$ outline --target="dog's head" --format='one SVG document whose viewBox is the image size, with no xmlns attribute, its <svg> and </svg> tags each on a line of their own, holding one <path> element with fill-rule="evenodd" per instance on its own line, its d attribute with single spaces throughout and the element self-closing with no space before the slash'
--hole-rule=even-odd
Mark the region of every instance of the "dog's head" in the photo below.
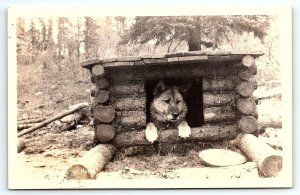
<svg viewBox="0 0 300 195">
<path fill-rule="evenodd" d="M 159 81 L 159 82 L 155 87 L 153 91 L 154 98 L 152 103 L 151 106 L 151 115 L 158 120 L 163 121 L 176 121 L 179 119 L 183 119 L 186 115 L 187 111 L 187 107 L 183 97 L 187 92 L 191 84 L 192 83 L 187 83 L 187 84 L 179 86 L 166 86 L 164 82 L 163 81 Z"/>
</svg>

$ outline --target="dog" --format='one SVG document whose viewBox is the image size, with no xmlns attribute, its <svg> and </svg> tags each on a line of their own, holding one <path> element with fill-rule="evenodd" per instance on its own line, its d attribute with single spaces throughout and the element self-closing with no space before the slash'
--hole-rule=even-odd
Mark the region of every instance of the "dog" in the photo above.
<svg viewBox="0 0 300 195">
<path fill-rule="evenodd" d="M 157 129 L 161 130 L 168 128 L 178 128 L 178 135 L 183 138 L 188 138 L 191 134 L 191 130 L 188 124 L 185 119 L 188 109 L 186 103 L 183 99 L 188 90 L 192 83 L 188 83 L 181 86 L 166 86 L 163 81 L 159 81 L 157 85 L 153 88 L 153 94 L 154 98 L 150 105 L 150 122 L 147 123 L 145 134 L 148 141 L 152 143 L 158 139 Z"/>
</svg>

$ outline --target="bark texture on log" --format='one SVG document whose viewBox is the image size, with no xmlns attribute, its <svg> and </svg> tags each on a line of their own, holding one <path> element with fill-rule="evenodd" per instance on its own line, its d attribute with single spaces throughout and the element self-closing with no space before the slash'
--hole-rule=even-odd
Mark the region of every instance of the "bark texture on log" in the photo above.
<svg viewBox="0 0 300 195">
<path fill-rule="evenodd" d="M 124 111 L 120 112 L 117 112 L 117 119 L 118 117 L 117 123 L 123 127 L 121 128 L 130 128 L 128 129 L 136 128 L 140 129 L 141 128 L 145 128 L 146 124 L 146 115 L 144 111 Z"/>
<path fill-rule="evenodd" d="M 132 96 L 130 97 L 126 97 L 121 99 L 117 99 L 114 103 L 116 110 L 124 110 L 131 111 L 144 110 L 146 105 L 146 98 L 144 97 L 137 98 L 137 97 Z"/>
<path fill-rule="evenodd" d="M 248 97 L 252 95 L 255 89 L 255 85 L 251 82 L 247 81 L 245 81 L 241 82 L 237 87 L 236 90 L 238 94 L 244 97 Z"/>
<path fill-rule="evenodd" d="M 205 108 L 204 111 L 204 122 L 207 123 L 224 122 L 236 120 L 236 112 L 234 108 L 230 106 L 225 106 L 227 107 L 215 107 Z"/>
<path fill-rule="evenodd" d="M 234 103 L 234 95 L 230 93 L 214 93 L 204 92 L 203 95 L 203 104 L 204 108 L 211 107 L 221 106 L 230 105 L 233 103 Z"/>
<path fill-rule="evenodd" d="M 95 100 L 96 102 L 101 104 L 107 102 L 109 100 L 110 96 L 108 91 L 104 90 L 96 90 L 95 93 Z"/>
<path fill-rule="evenodd" d="M 218 79 L 208 78 L 203 78 L 203 91 L 230 91 L 234 90 L 236 85 L 234 80 L 222 78 Z"/>
<path fill-rule="evenodd" d="M 97 174 L 102 170 L 103 170 L 106 164 L 111 161 L 112 158 L 115 153 L 115 147 L 109 144 L 100 144 L 87 152 L 75 163 L 67 170 L 66 174 L 65 179 L 71 180 L 90 179 L 94 179 Z"/>
<path fill-rule="evenodd" d="M 110 123 L 114 120 L 115 116 L 115 109 L 111 106 L 103 106 L 99 105 L 95 107 L 92 112 L 95 119 L 96 118 L 99 122 L 106 123 Z"/>
<path fill-rule="evenodd" d="M 263 127 L 264 128 L 268 127 L 275 128 L 282 128 L 282 121 L 280 119 L 264 118 L 260 118 L 258 121 L 258 123 L 259 127 Z"/>
<path fill-rule="evenodd" d="M 145 94 L 144 84 L 141 80 L 140 82 L 142 83 L 135 83 L 124 85 L 116 85 L 112 86 L 111 90 L 110 90 L 113 95 L 136 95 Z"/>
<path fill-rule="evenodd" d="M 68 115 L 64 117 L 59 120 L 54 121 L 52 124 L 51 132 L 52 131 L 54 133 L 61 133 L 62 131 L 66 131 L 70 129 L 82 118 L 82 114 L 80 113 L 75 113 Z"/>
<path fill-rule="evenodd" d="M 255 112 L 257 108 L 257 107 L 253 99 L 239 99 L 237 102 L 237 108 L 242 114 L 249 115 Z"/>
<path fill-rule="evenodd" d="M 249 134 L 240 134 L 234 142 L 243 152 L 250 160 L 255 162 L 257 165 L 259 169 L 266 177 L 270 177 L 275 176 L 279 173 L 282 168 L 282 156 L 278 154 L 275 150 L 268 145 L 262 142 L 258 138 L 253 135 Z"/>
<path fill-rule="evenodd" d="M 116 133 L 116 131 L 112 125 L 100 124 L 95 126 L 95 135 L 99 142 L 104 143 L 108 142 L 113 139 Z"/>
<path fill-rule="evenodd" d="M 196 141 L 194 142 L 203 141 L 214 141 L 221 140 L 225 138 L 234 138 L 237 134 L 237 125 L 206 125 L 196 128 L 191 128 L 191 136 L 185 139 L 179 138 L 177 129 L 173 129 L 161 131 L 157 132 L 159 133 L 158 143 L 174 143 L 191 142 Z M 135 131 L 121 132 L 117 134 L 111 143 L 118 148 L 133 146 L 144 145 L 151 145 L 151 143 L 146 140 L 145 135 L 145 130 L 139 132 Z"/>
<path fill-rule="evenodd" d="M 96 76 L 100 77 L 104 76 L 105 72 L 104 69 L 102 65 L 95 65 L 94 67 L 93 65 L 92 72 L 94 76 Z"/>
<path fill-rule="evenodd" d="M 247 133 L 254 133 L 258 131 L 258 126 L 257 121 L 254 117 L 250 116 L 246 116 L 241 119 L 240 119 L 239 123 L 239 127 L 242 132 Z"/>
</svg>

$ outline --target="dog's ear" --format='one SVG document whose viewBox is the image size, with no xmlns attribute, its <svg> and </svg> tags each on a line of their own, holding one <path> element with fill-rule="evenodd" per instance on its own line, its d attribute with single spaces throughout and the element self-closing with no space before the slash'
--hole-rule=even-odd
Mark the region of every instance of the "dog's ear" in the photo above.
<svg viewBox="0 0 300 195">
<path fill-rule="evenodd" d="M 191 80 L 190 82 L 188 82 L 182 85 L 178 86 L 178 89 L 180 93 L 184 96 L 186 95 L 190 88 L 192 84 Z"/>
<path fill-rule="evenodd" d="M 153 95 L 155 96 L 162 93 L 166 88 L 165 84 L 161 79 L 155 87 L 153 91 Z"/>
</svg>

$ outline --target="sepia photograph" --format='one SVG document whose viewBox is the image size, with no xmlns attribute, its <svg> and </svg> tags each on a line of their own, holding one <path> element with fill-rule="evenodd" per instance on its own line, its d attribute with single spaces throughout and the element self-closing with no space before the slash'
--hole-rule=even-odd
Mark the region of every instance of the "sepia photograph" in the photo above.
<svg viewBox="0 0 300 195">
<path fill-rule="evenodd" d="M 66 189 L 181 188 L 283 188 L 292 187 L 292 24 L 291 7 L 230 7 L 175 7 L 171 9 L 164 7 L 140 7 L 58 8 L 35 8 L 13 7 L 8 9 L 8 92 L 9 96 L 8 147 L 8 183 L 10 189 Z"/>
</svg>

